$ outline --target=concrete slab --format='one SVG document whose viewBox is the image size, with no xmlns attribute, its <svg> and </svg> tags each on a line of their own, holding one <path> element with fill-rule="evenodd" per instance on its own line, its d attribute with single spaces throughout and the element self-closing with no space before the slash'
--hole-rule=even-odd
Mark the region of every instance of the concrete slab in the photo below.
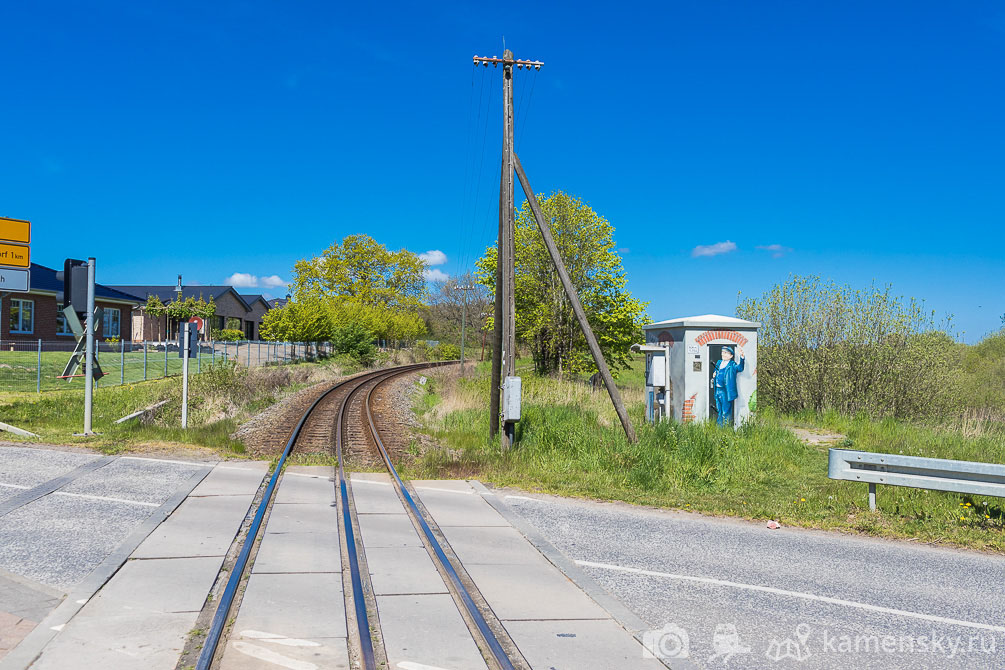
<svg viewBox="0 0 1005 670">
<path fill-rule="evenodd" d="M 0 483 L 32 487 L 68 473 L 81 465 L 97 460 L 101 455 L 17 447 L 2 447 L 0 451 Z"/>
<path fill-rule="evenodd" d="M 171 559 L 129 560 L 68 625 L 73 626 L 78 620 L 112 618 L 130 613 L 157 612 L 179 613 L 186 612 L 200 612 L 222 564 L 222 557 L 193 557 Z"/>
<path fill-rule="evenodd" d="M 235 495 L 254 495 L 268 471 L 269 463 L 261 461 L 228 463 L 216 465 L 206 478 L 192 491 L 191 496 L 199 497 L 206 496 Z"/>
<path fill-rule="evenodd" d="M 412 482 L 415 489 L 438 490 L 466 494 L 475 494 L 475 490 L 467 480 L 416 480 Z"/>
<path fill-rule="evenodd" d="M 441 528 L 448 526 L 511 526 L 504 518 L 478 495 L 467 495 L 453 491 L 446 491 L 430 487 L 420 488 L 428 482 L 413 482 L 419 497 Z"/>
<path fill-rule="evenodd" d="M 503 625 L 534 670 L 624 670 L 628 668 L 643 670 L 666 670 L 666 666 L 656 659 L 642 657 L 643 646 L 612 619 L 598 621 L 507 621 Z"/>
<path fill-rule="evenodd" d="M 31 666 L 31 670 L 59 670 L 101 668 L 120 670 L 173 670 L 184 647 L 188 633 L 196 623 L 197 613 L 155 613 L 131 612 L 110 618 L 81 620 L 75 618 L 42 653 L 39 659 Z"/>
<path fill-rule="evenodd" d="M 288 503 L 283 504 L 275 503 L 272 508 L 266 530 L 267 533 L 289 533 L 293 532 L 310 533 L 324 533 L 337 532 L 339 520 L 337 508 L 325 505 Z"/>
<path fill-rule="evenodd" d="M 389 668 L 435 668 L 439 670 L 473 670 L 487 668 L 450 595 L 444 594 L 423 595 L 377 596 L 377 605 Z"/>
<path fill-rule="evenodd" d="M 341 574 L 253 574 L 250 579 L 233 630 L 240 632 L 248 630 L 295 639 L 311 639 L 337 637 L 345 638 L 347 634 Z"/>
<path fill-rule="evenodd" d="M 366 557 L 374 593 L 378 595 L 449 593 L 446 586 L 424 547 L 405 547 L 383 548 L 366 547 Z"/>
<path fill-rule="evenodd" d="M 206 468 L 196 465 L 187 465 L 151 459 L 118 459 L 96 471 L 85 474 L 60 489 L 60 492 L 73 493 L 114 498 L 148 503 L 161 504 L 196 471 Z"/>
<path fill-rule="evenodd" d="M 365 549 L 368 551 L 372 548 L 391 547 L 423 547 L 422 542 L 417 534 L 411 521 L 407 515 L 402 514 L 358 514 L 359 525 Z"/>
<path fill-rule="evenodd" d="M 440 528 L 456 554 L 465 565 L 474 564 L 489 565 L 493 564 L 526 565 L 550 565 L 535 547 L 530 544 L 520 532 L 511 527 L 477 527 L 449 526 Z"/>
<path fill-rule="evenodd" d="M 553 566 L 531 565 L 465 565 L 466 569 L 498 618 L 506 620 L 553 619 L 606 619 L 610 616 L 582 591 Z"/>
<path fill-rule="evenodd" d="M 133 558 L 165 558 L 203 556 L 223 556 L 229 548 L 253 500 L 253 495 L 188 497 L 170 517 L 141 544 L 133 554 Z"/>
<path fill-rule="evenodd" d="M 323 533 L 311 533 L 295 532 L 279 534 L 265 533 L 252 569 L 253 573 L 341 573 L 341 554 L 338 532 L 334 531 Z"/>
<path fill-rule="evenodd" d="M 230 639 L 219 667 L 223 670 L 275 670 L 279 668 L 287 668 L 297 670 L 341 670 L 350 668 L 347 642 L 345 638 L 308 638 L 292 639 L 279 636 L 263 635 L 258 631 L 235 631 Z"/>
<path fill-rule="evenodd" d="M 317 468 L 320 472 L 313 474 L 287 471 L 284 475 L 275 499 L 277 504 L 297 503 L 302 504 L 316 504 L 326 506 L 332 506 L 336 504 L 336 491 L 335 484 L 331 481 L 332 467 Z"/>
<path fill-rule="evenodd" d="M 350 481 L 357 514 L 404 514 L 404 508 L 387 475 L 380 479 L 372 477 L 373 473 L 350 473 Z"/>
<path fill-rule="evenodd" d="M 61 602 L 64 595 L 61 591 L 24 578 L 17 575 L 0 571 L 0 614 L 6 614 L 14 617 L 27 619 L 34 622 L 39 622 L 55 607 Z"/>
</svg>

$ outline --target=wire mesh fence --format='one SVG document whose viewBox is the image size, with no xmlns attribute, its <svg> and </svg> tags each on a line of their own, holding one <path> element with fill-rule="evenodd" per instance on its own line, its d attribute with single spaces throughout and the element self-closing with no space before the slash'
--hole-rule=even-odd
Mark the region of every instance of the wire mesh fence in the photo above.
<svg viewBox="0 0 1005 670">
<path fill-rule="evenodd" d="M 84 371 L 82 364 L 69 375 L 64 374 L 76 345 L 75 340 L 64 341 L 22 340 L 0 340 L 0 392 L 39 392 L 83 387 Z M 105 374 L 95 383 L 100 387 L 134 383 L 182 374 L 183 363 L 177 342 L 169 341 L 129 342 L 95 342 L 99 366 Z M 331 350 L 329 343 L 246 341 L 205 341 L 198 344 L 195 357 L 189 360 L 189 374 L 197 374 L 219 362 L 231 362 L 248 367 L 286 364 L 327 355 Z"/>
</svg>

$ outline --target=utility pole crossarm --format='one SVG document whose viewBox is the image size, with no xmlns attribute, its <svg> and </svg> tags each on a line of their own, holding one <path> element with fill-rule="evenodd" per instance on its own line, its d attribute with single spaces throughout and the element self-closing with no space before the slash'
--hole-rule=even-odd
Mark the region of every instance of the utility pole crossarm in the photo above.
<svg viewBox="0 0 1005 670">
<path fill-rule="evenodd" d="M 547 248 L 561 280 L 600 374 L 603 379 L 629 442 L 634 443 L 638 440 L 620 395 L 587 318 L 576 290 L 572 283 L 553 237 L 551 230 L 543 214 L 516 153 L 514 151 L 513 156 L 514 168 L 519 179 L 527 200 L 531 208 Z"/>
<path fill-rule="evenodd" d="M 526 67 L 528 69 L 532 68 L 536 70 L 540 70 L 544 63 L 540 61 L 521 60 L 512 58 L 482 57 L 475 55 L 473 58 L 473 64 L 477 66 L 480 64 L 486 67 L 491 63 L 496 68 L 499 64 L 508 65 L 516 65 L 518 69 L 522 69 Z"/>
</svg>

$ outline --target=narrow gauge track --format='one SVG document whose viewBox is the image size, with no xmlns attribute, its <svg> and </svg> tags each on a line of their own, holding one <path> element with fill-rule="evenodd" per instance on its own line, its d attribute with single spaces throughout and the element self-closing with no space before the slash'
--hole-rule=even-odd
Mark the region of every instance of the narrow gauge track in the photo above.
<svg viewBox="0 0 1005 670">
<path fill-rule="evenodd" d="M 375 391 L 385 382 L 401 375 L 450 363 L 425 363 L 398 367 L 357 376 L 336 384 L 317 397 L 302 416 L 290 436 L 259 504 L 239 555 L 213 618 L 196 665 L 196 670 L 209 670 L 213 664 L 240 584 L 247 569 L 252 548 L 263 529 L 262 523 L 280 482 L 286 461 L 295 448 L 313 452 L 333 450 L 337 461 L 337 487 L 341 512 L 343 548 L 348 555 L 356 638 L 363 670 L 377 670 L 376 658 L 359 561 L 359 555 L 349 502 L 351 494 L 344 467 L 347 456 L 364 457 L 369 452 L 377 451 L 389 474 L 396 491 L 421 529 L 440 571 L 450 580 L 450 591 L 475 628 L 473 633 L 499 670 L 514 670 L 514 666 L 447 557 L 441 545 L 396 471 L 387 448 L 376 426 L 371 406 Z M 350 420 L 353 415 L 366 418 L 366 426 Z"/>
</svg>

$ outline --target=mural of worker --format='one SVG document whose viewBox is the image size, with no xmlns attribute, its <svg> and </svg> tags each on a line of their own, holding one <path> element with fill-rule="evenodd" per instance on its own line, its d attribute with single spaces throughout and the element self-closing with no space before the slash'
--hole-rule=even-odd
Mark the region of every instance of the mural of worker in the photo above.
<svg viewBox="0 0 1005 670">
<path fill-rule="evenodd" d="M 738 364 L 734 359 L 734 352 L 732 347 L 722 347 L 721 358 L 716 365 L 714 391 L 715 406 L 717 411 L 717 424 L 721 426 L 733 423 L 733 402 L 738 396 L 736 381 L 736 375 L 743 372 L 745 359 L 743 347 L 737 347 L 739 358 Z"/>
</svg>

